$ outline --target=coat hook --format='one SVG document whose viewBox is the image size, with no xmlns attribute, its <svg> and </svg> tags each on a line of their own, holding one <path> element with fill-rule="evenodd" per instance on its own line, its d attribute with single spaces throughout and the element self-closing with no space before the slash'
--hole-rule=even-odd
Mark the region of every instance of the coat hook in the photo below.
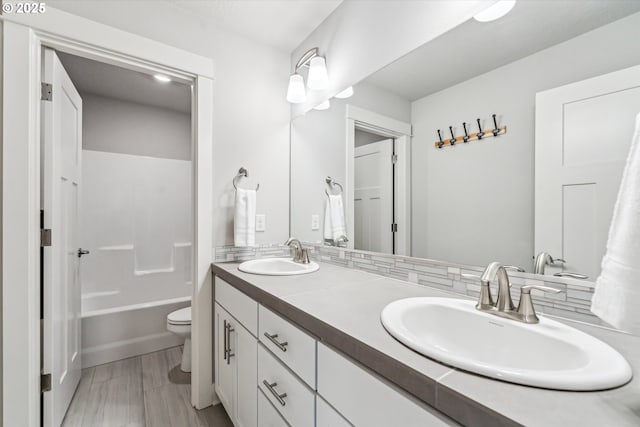
<svg viewBox="0 0 640 427">
<path fill-rule="evenodd" d="M 497 125 L 496 118 L 496 114 L 494 114 L 492 115 L 494 124 L 494 128 L 492 132 L 494 137 L 496 137 L 499 133 L 500 131 Z"/>
<path fill-rule="evenodd" d="M 468 132 L 466 126 L 466 122 L 463 122 L 463 127 L 465 135 L 464 134 L 463 141 L 465 143 L 467 143 L 469 140 Z"/>
<path fill-rule="evenodd" d="M 443 142 L 440 129 L 437 130 L 437 131 L 439 138 L 438 148 L 442 148 L 442 147 L 444 144 L 444 142 Z"/>
<path fill-rule="evenodd" d="M 451 135 L 452 138 L 449 141 L 450 145 L 455 145 L 456 139 L 455 135 L 454 134 L 452 126 L 449 126 L 450 131 Z"/>
<path fill-rule="evenodd" d="M 478 118 L 477 121 L 478 126 L 479 130 L 479 132 L 477 134 L 477 138 L 478 140 L 482 139 L 482 138 L 485 134 L 482 130 L 480 122 L 480 118 Z"/>
</svg>

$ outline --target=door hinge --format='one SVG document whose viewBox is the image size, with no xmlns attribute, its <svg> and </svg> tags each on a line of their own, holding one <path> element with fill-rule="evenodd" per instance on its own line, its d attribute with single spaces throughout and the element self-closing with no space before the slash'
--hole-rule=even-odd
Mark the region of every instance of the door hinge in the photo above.
<svg viewBox="0 0 640 427">
<path fill-rule="evenodd" d="M 41 100 L 46 101 L 52 101 L 52 84 L 43 82 L 41 84 Z"/>
<path fill-rule="evenodd" d="M 50 229 L 41 229 L 41 247 L 47 247 L 52 245 L 52 230 Z"/>
<path fill-rule="evenodd" d="M 396 164 L 398 159 L 398 158 L 397 154 L 392 154 L 392 164 Z"/>
<path fill-rule="evenodd" d="M 398 231 L 397 223 L 393 223 L 392 225 L 391 223 L 391 231 L 394 233 Z"/>
<path fill-rule="evenodd" d="M 51 391 L 52 383 L 52 381 L 51 374 L 41 374 L 41 393 L 47 392 Z"/>
</svg>

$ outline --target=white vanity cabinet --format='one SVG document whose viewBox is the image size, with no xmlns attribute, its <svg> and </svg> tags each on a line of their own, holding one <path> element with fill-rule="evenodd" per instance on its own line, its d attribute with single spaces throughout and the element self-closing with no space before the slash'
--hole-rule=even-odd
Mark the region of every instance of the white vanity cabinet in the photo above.
<svg viewBox="0 0 640 427">
<path fill-rule="evenodd" d="M 236 427 L 257 427 L 258 396 L 256 384 L 257 374 L 257 303 L 219 278 L 215 278 L 216 301 L 214 307 L 214 316 L 215 338 L 214 348 L 215 356 L 215 387 L 217 395 Z"/>
<path fill-rule="evenodd" d="M 457 424 L 434 409 L 420 403 L 360 366 L 323 344 L 291 322 L 261 305 L 216 276 L 214 313 L 215 325 L 215 389 L 235 427 L 346 427 L 355 426 L 378 427 L 399 426 L 408 427 L 449 426 Z"/>
</svg>

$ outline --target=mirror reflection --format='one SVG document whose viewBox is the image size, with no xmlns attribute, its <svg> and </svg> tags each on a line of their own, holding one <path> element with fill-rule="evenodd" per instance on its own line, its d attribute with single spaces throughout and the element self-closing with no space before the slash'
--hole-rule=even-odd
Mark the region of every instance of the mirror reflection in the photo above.
<svg viewBox="0 0 640 427">
<path fill-rule="evenodd" d="M 353 95 L 345 99 L 332 98 L 328 109 L 311 111 L 291 122 L 291 234 L 305 241 L 481 266 L 497 260 L 530 272 L 594 278 L 598 275 L 624 162 L 631 140 L 635 116 L 640 110 L 640 88 L 624 76 L 638 74 L 640 51 L 633 46 L 640 36 L 640 2 L 587 2 L 559 1 L 555 2 L 519 2 L 508 15 L 492 23 L 471 20 L 382 69 L 353 87 Z M 330 219 L 339 217 L 329 200 L 338 193 L 342 197 L 345 239 L 339 240 Z M 327 176 L 344 187 L 344 192 L 327 183 Z M 486 134 L 477 140 L 478 131 Z"/>
</svg>

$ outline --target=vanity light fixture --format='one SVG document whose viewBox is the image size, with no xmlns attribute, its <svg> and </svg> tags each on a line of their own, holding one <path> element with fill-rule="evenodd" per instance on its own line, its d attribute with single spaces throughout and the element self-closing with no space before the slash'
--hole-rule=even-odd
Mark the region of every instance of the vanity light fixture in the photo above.
<svg viewBox="0 0 640 427">
<path fill-rule="evenodd" d="M 349 87 L 339 93 L 335 95 L 335 98 L 342 99 L 348 98 L 351 97 L 354 93 L 353 86 L 349 86 Z"/>
<path fill-rule="evenodd" d="M 479 13 L 474 15 L 474 19 L 480 22 L 488 22 L 496 20 L 504 16 L 515 6 L 516 0 L 501 0 Z"/>
<path fill-rule="evenodd" d="M 306 94 L 304 86 L 304 80 L 302 75 L 298 74 L 298 70 L 305 66 L 309 66 L 309 71 L 307 85 L 311 90 L 322 90 L 328 88 L 328 78 L 325 58 L 320 56 L 318 48 L 315 47 L 304 53 L 296 65 L 293 73 L 290 77 L 287 93 L 287 101 L 291 103 L 302 103 L 306 102 Z"/>
<path fill-rule="evenodd" d="M 330 108 L 330 101 L 328 100 L 326 100 L 314 107 L 313 108 L 313 109 L 318 110 L 326 110 Z"/>
<path fill-rule="evenodd" d="M 168 76 L 160 74 L 155 74 L 153 77 L 158 81 L 162 83 L 166 83 L 171 82 L 171 80 Z"/>
</svg>

